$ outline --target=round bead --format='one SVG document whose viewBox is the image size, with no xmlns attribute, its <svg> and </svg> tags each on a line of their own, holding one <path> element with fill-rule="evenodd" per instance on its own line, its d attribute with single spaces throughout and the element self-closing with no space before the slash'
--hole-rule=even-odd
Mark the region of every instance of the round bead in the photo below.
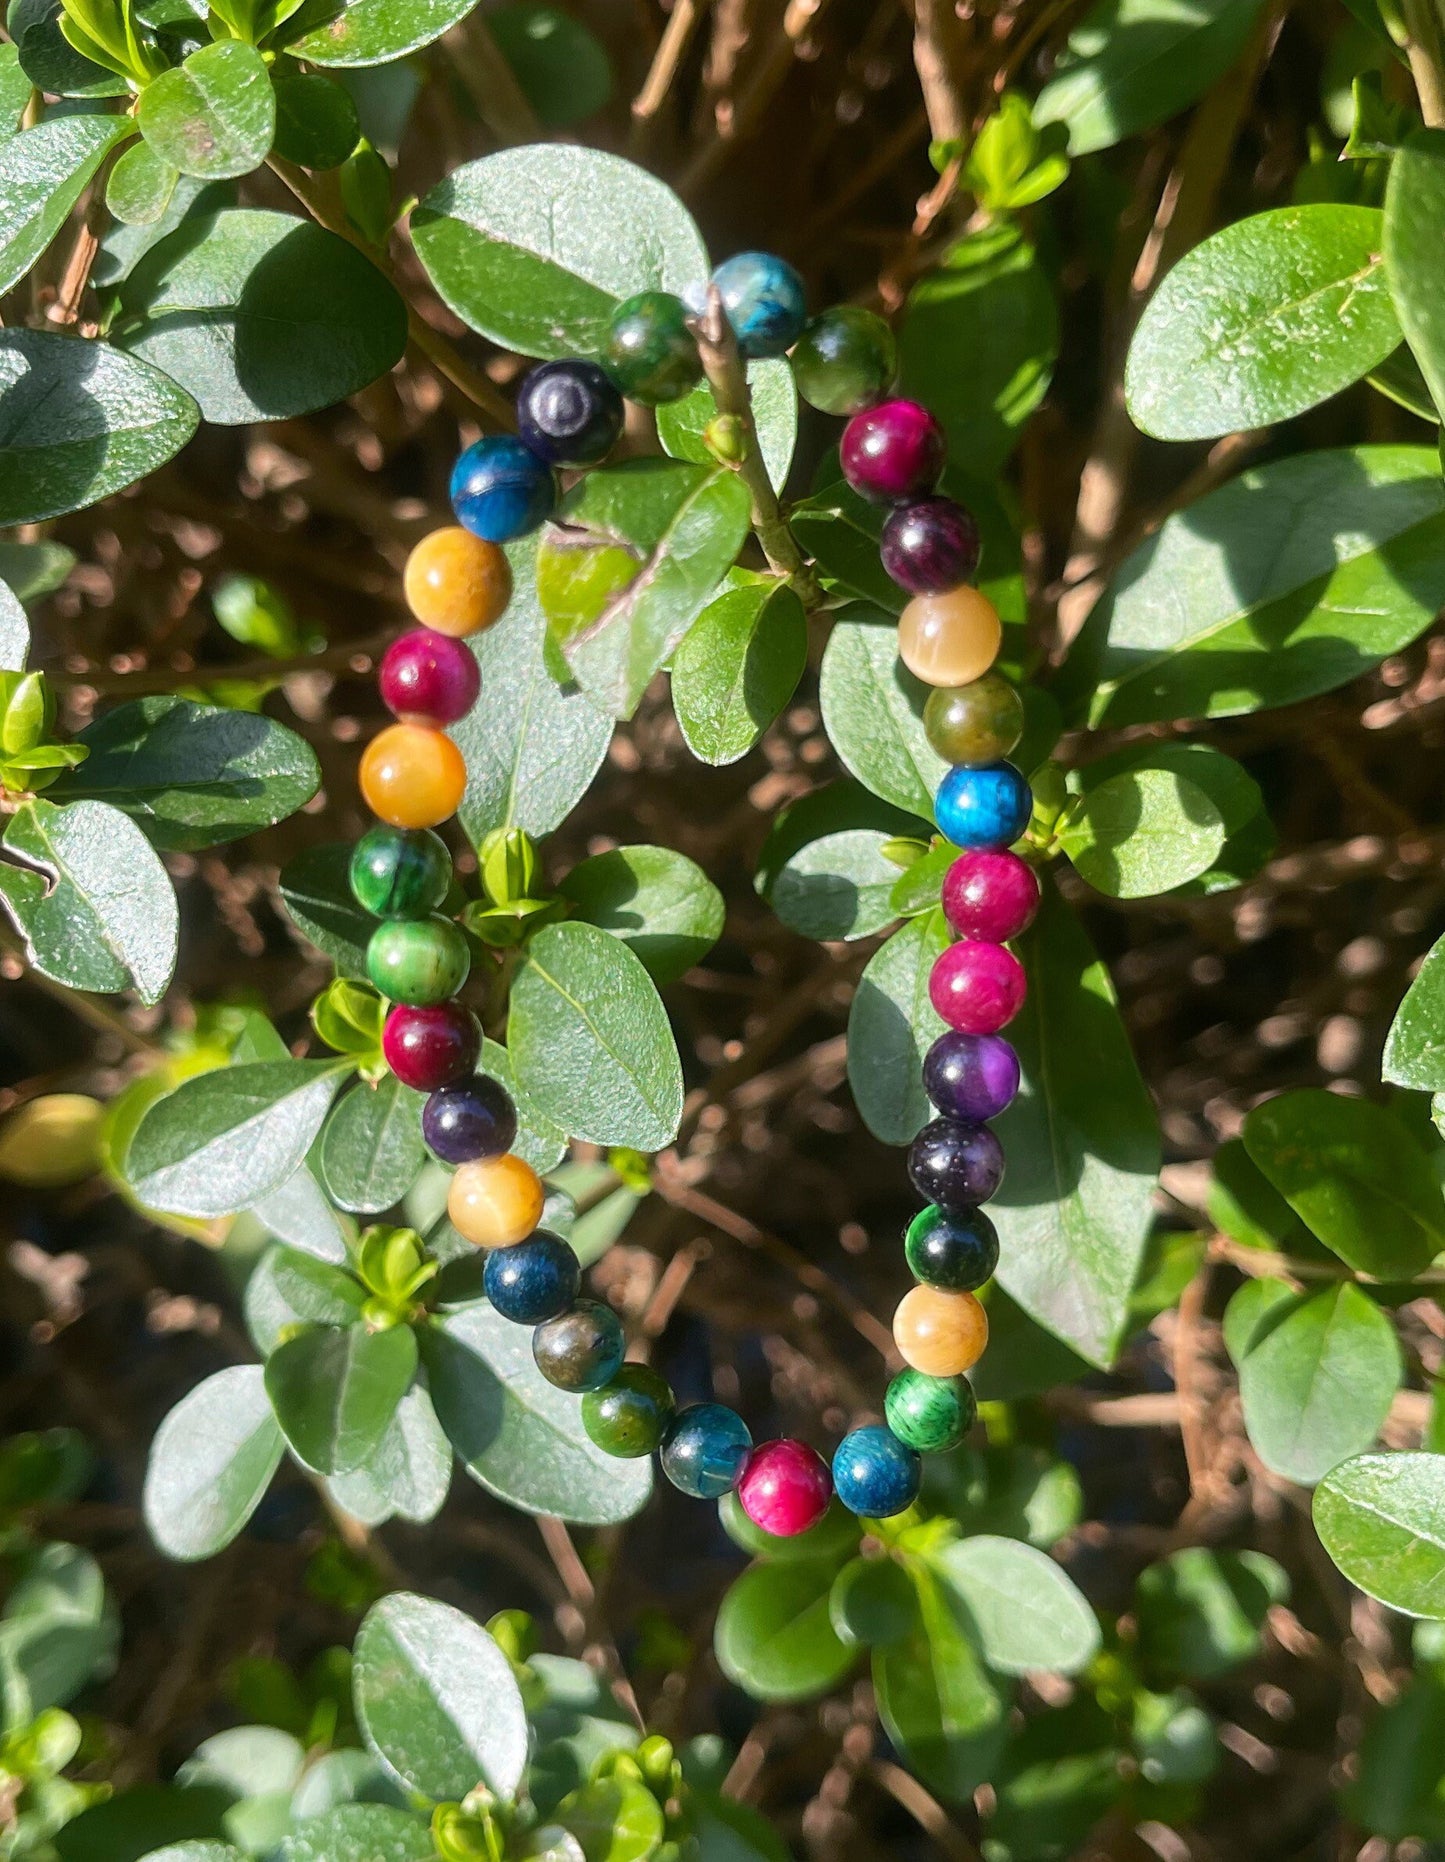
<svg viewBox="0 0 1445 1862">
<path fill-rule="evenodd" d="M 447 1211 L 451 1223 L 466 1240 L 483 1249 L 506 1249 L 521 1243 L 535 1230 L 543 1212 L 545 1192 L 539 1175 L 522 1158 L 510 1153 L 499 1157 L 478 1159 L 461 1165 L 454 1174 L 448 1192 Z"/>
<path fill-rule="evenodd" d="M 997 612 L 990 600 L 974 587 L 964 584 L 945 593 L 916 595 L 905 607 L 898 622 L 898 654 L 910 671 L 926 684 L 936 687 L 956 687 L 981 678 L 992 667 L 1002 645 L 1002 626 Z"/>
<path fill-rule="evenodd" d="M 512 573 L 509 561 L 499 546 L 460 526 L 447 526 L 432 532 L 413 548 L 404 570 L 404 595 L 410 609 L 422 626 L 459 638 L 488 628 L 499 619 L 508 606 L 512 591 Z"/>
<path fill-rule="evenodd" d="M 990 1128 L 939 1118 L 926 1125 L 914 1139 L 908 1153 L 908 1173 L 920 1196 L 949 1210 L 970 1209 L 991 1199 L 1001 1184 L 1004 1172 L 1004 1156 L 1001 1144 Z"/>
<path fill-rule="evenodd" d="M 755 251 L 736 254 L 715 268 L 711 282 L 718 291 L 742 356 L 753 358 L 782 356 L 798 340 L 807 319 L 806 294 L 802 279 L 792 266 L 774 255 Z"/>
<path fill-rule="evenodd" d="M 1017 958 L 1004 945 L 967 939 L 952 945 L 937 957 L 929 977 L 929 996 L 934 1009 L 951 1028 L 966 1034 L 993 1034 L 1012 1020 L 1022 1006 L 1027 992 L 1026 976 Z"/>
<path fill-rule="evenodd" d="M 436 630 L 420 628 L 401 636 L 388 648 L 379 668 L 378 683 L 383 703 L 399 719 L 441 727 L 458 722 L 472 709 L 480 692 L 480 670 L 475 656 L 461 640 Z"/>
<path fill-rule="evenodd" d="M 615 1376 L 623 1362 L 625 1343 L 622 1321 L 609 1305 L 589 1299 L 578 1299 L 570 1309 L 538 1326 L 532 1336 L 533 1359 L 544 1378 L 556 1387 L 576 1394 L 600 1389 Z"/>
<path fill-rule="evenodd" d="M 428 830 L 409 831 L 380 825 L 368 831 L 354 847 L 349 868 L 350 888 L 358 904 L 371 915 L 383 918 L 423 919 L 436 909 L 445 898 L 453 876 L 450 856 L 442 839 Z"/>
<path fill-rule="evenodd" d="M 435 1157 L 448 1164 L 459 1165 L 484 1158 L 500 1157 L 511 1149 L 517 1134 L 517 1116 L 511 1097 L 497 1080 L 480 1073 L 432 1092 L 423 1107 L 421 1121 L 423 1138 Z"/>
<path fill-rule="evenodd" d="M 924 1060 L 923 1083 L 928 1096 L 943 1115 L 967 1123 L 982 1123 L 999 1115 L 1011 1104 L 1018 1091 L 1021 1073 L 1018 1057 L 1010 1042 L 999 1034 L 971 1034 L 950 1030 L 934 1041 Z"/>
<path fill-rule="evenodd" d="M 956 764 L 988 764 L 1010 756 L 1022 738 L 1025 724 L 1024 703 L 1017 689 L 998 673 L 992 672 L 965 685 L 936 687 L 929 695 L 923 713 L 924 731 L 932 748 L 948 762 Z"/>
<path fill-rule="evenodd" d="M 1020 935 L 1034 920 L 1042 893 L 1035 871 L 1018 856 L 1005 850 L 977 849 L 964 854 L 949 867 L 942 886 L 942 904 L 947 920 L 957 936 L 1003 943 Z"/>
<path fill-rule="evenodd" d="M 845 479 L 855 492 L 874 502 L 897 503 L 919 498 L 932 490 L 944 466 L 946 447 L 943 429 L 934 416 L 917 402 L 893 398 L 855 415 L 844 430 L 840 447 L 840 462 Z"/>
<path fill-rule="evenodd" d="M 455 513 L 463 526 L 478 537 L 499 545 L 533 531 L 552 514 L 556 500 L 556 487 L 550 467 L 518 439 L 506 434 L 478 439 L 459 456 L 451 476 L 450 493 Z"/>
<path fill-rule="evenodd" d="M 752 1448 L 752 1437 L 745 1423 L 732 1409 L 718 1403 L 699 1403 L 680 1411 L 667 1427 L 659 1457 L 663 1471 L 676 1488 L 696 1499 L 717 1499 L 736 1486 Z"/>
<path fill-rule="evenodd" d="M 659 291 L 644 291 L 622 302 L 612 314 L 602 357 L 603 364 L 624 395 L 642 405 L 654 406 L 680 398 L 701 379 L 702 367 L 695 338 L 687 326 L 685 305 L 673 295 Z"/>
<path fill-rule="evenodd" d="M 796 388 L 804 400 L 822 412 L 837 416 L 851 416 L 873 405 L 888 393 L 897 371 L 897 346 L 892 332 L 884 319 L 858 305 L 841 305 L 822 312 L 806 325 L 790 357 Z"/>
<path fill-rule="evenodd" d="M 961 1375 L 977 1363 L 984 1353 L 989 1335 L 986 1311 L 972 1292 L 953 1292 L 922 1285 L 910 1289 L 896 1310 L 893 1325 L 894 1340 L 907 1365 L 931 1377 L 947 1378 Z"/>
<path fill-rule="evenodd" d="M 519 437 L 532 452 L 553 466 L 580 468 L 599 464 L 615 444 L 622 430 L 625 410 L 615 384 L 595 362 L 575 358 L 544 363 L 526 374 L 519 391 L 516 406 Z"/>
<path fill-rule="evenodd" d="M 993 1223 L 982 1209 L 972 1208 L 949 1212 L 932 1203 L 914 1217 L 905 1234 L 905 1254 L 910 1270 L 918 1282 L 952 1291 L 975 1291 L 994 1275 L 999 1257 L 999 1239 Z"/>
<path fill-rule="evenodd" d="M 466 767 L 461 753 L 452 740 L 439 731 L 425 726 L 399 723 L 383 729 L 368 745 L 360 761 L 359 782 L 366 805 L 382 820 L 396 827 L 412 829 L 433 827 L 454 814 L 466 789 Z"/>
<path fill-rule="evenodd" d="M 855 1514 L 870 1518 L 888 1518 L 905 1511 L 917 1496 L 921 1481 L 921 1465 L 917 1453 L 897 1438 L 886 1426 L 870 1425 L 853 1430 L 841 1440 L 832 1460 L 833 1485 L 841 1503 Z"/>
<path fill-rule="evenodd" d="M 665 1379 L 649 1365 L 625 1362 L 607 1384 L 583 1396 L 581 1408 L 583 1425 L 590 1439 L 603 1451 L 618 1458 L 636 1459 L 652 1452 L 659 1445 L 674 1407 L 673 1395 Z"/>
<path fill-rule="evenodd" d="M 465 983 L 470 969 L 470 953 L 465 936 L 455 922 L 437 915 L 426 920 L 385 920 L 370 937 L 366 957 L 368 977 L 380 993 L 389 1000 L 418 1007 L 446 1002 L 458 994 Z"/>
<path fill-rule="evenodd" d="M 832 1495 L 832 1479 L 826 1463 L 810 1446 L 793 1438 L 763 1443 L 750 1454 L 738 1484 L 738 1497 L 745 1514 L 759 1529 L 775 1537 L 795 1537 L 816 1525 L 828 1508 Z"/>
<path fill-rule="evenodd" d="M 921 1454 L 943 1453 L 961 1444 L 973 1425 L 978 1408 L 971 1386 L 962 1378 L 937 1378 L 907 1367 L 890 1382 L 885 1397 L 885 1414 L 889 1428 L 904 1444 Z"/>
<path fill-rule="evenodd" d="M 881 563 L 892 580 L 912 595 L 941 594 L 969 582 L 978 568 L 982 543 L 977 521 L 964 506 L 945 496 L 932 496 L 895 508 L 884 522 L 880 543 Z"/>
<path fill-rule="evenodd" d="M 1028 783 L 1016 767 L 1005 761 L 979 767 L 954 767 L 945 774 L 936 796 L 935 819 L 947 839 L 966 849 L 1006 847 L 1021 836 L 1029 824 L 1033 801 Z"/>
<path fill-rule="evenodd" d="M 388 1013 L 383 1029 L 383 1054 L 390 1069 L 402 1084 L 428 1093 L 449 1084 L 474 1070 L 481 1046 L 481 1028 L 475 1016 L 455 1001 L 428 1007 L 396 1006 Z"/>
<path fill-rule="evenodd" d="M 506 1319 L 519 1324 L 535 1326 L 558 1317 L 569 1308 L 580 1290 L 581 1268 L 576 1254 L 564 1240 L 546 1230 L 538 1230 L 525 1240 L 489 1253 L 484 1270 L 484 1291 L 493 1308 Z"/>
</svg>

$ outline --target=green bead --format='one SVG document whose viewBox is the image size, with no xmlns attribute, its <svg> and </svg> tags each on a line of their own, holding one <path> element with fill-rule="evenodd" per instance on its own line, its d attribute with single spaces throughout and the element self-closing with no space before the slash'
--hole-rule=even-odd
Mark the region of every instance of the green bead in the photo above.
<svg viewBox="0 0 1445 1862">
<path fill-rule="evenodd" d="M 605 1452 L 619 1458 L 640 1458 L 658 1447 L 674 1408 L 674 1397 L 665 1379 L 648 1365 L 626 1362 L 606 1386 L 583 1396 L 581 1407 L 583 1425 L 590 1439 Z"/>
<path fill-rule="evenodd" d="M 702 366 L 695 338 L 687 327 L 685 307 L 677 297 L 661 291 L 644 291 L 621 303 L 612 315 L 601 361 L 625 397 L 648 407 L 675 400 L 688 393 L 701 378 Z"/>
<path fill-rule="evenodd" d="M 885 1416 L 889 1430 L 905 1445 L 920 1453 L 938 1453 L 958 1446 L 972 1426 L 978 1408 L 972 1389 L 965 1378 L 935 1378 L 908 1367 L 891 1380 L 885 1395 Z"/>
<path fill-rule="evenodd" d="M 371 982 L 389 1001 L 419 1008 L 448 1001 L 460 991 L 469 974 L 470 956 L 465 936 L 452 921 L 434 916 L 424 921 L 396 920 L 385 922 L 374 932 L 367 949 L 367 969 Z"/>
<path fill-rule="evenodd" d="M 838 305 L 816 316 L 805 327 L 790 356 L 796 387 L 803 399 L 822 412 L 840 416 L 856 414 L 886 397 L 897 372 L 898 358 L 895 337 L 886 322 L 874 313 L 857 305 Z"/>
<path fill-rule="evenodd" d="M 1009 758 L 1022 737 L 1025 720 L 1023 701 L 1017 689 L 997 673 L 991 673 L 963 686 L 934 688 L 925 704 L 923 720 L 926 737 L 936 752 L 953 765 L 981 765 Z"/>
<path fill-rule="evenodd" d="M 364 835 L 354 848 L 350 864 L 350 885 L 354 896 L 363 909 L 374 916 L 386 919 L 423 919 L 439 907 L 446 895 L 452 880 L 451 860 L 444 842 L 431 830 L 404 830 L 389 826 L 377 826 Z"/>
</svg>

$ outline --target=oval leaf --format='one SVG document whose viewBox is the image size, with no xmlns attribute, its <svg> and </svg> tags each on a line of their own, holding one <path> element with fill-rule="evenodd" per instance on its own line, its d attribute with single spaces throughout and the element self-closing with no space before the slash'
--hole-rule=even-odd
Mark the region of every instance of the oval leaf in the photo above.
<svg viewBox="0 0 1445 1862">
<path fill-rule="evenodd" d="M 177 1560 L 194 1561 L 212 1556 L 235 1538 L 257 1507 L 281 1460 L 285 1445 L 267 1396 L 261 1366 L 242 1365 L 219 1372 L 193 1389 L 164 1419 L 152 1443 L 144 1484 L 143 1507 L 147 1528 L 164 1554 Z"/>
<path fill-rule="evenodd" d="M 276 1851 L 277 1862 L 434 1862 L 436 1851 L 428 1824 L 411 1812 L 381 1804 L 355 1803 L 339 1805 L 317 1816 L 301 1820 Z"/>
<path fill-rule="evenodd" d="M 362 1081 L 333 1108 L 321 1136 L 320 1169 L 332 1199 L 344 1210 L 376 1214 L 398 1203 L 414 1183 L 427 1157 L 419 1123 L 425 1095 L 406 1087 L 389 1071 L 374 1087 Z"/>
<path fill-rule="evenodd" d="M 1091 1606 L 1068 1575 L 1048 1554 L 1016 1540 L 985 1533 L 944 1546 L 929 1559 L 933 1570 L 963 1604 L 985 1660 L 997 1671 L 1015 1675 L 1038 1669 L 1073 1675 L 1086 1666 L 1100 1647 L 1100 1629 Z"/>
<path fill-rule="evenodd" d="M 1387 1037 L 1381 1077 L 1392 1084 L 1434 1092 L 1445 1088 L 1445 937 L 1433 945 L 1398 1009 Z"/>
<path fill-rule="evenodd" d="M 380 1444 L 415 1371 L 418 1357 L 415 1333 L 406 1324 L 375 1332 L 359 1321 L 344 1328 L 320 1327 L 303 1331 L 277 1347 L 265 1364 L 265 1388 L 289 1444 L 306 1467 L 327 1475 L 349 1472 L 367 1461 Z"/>
<path fill-rule="evenodd" d="M 805 845 L 784 862 L 765 895 L 782 921 L 803 935 L 821 940 L 848 940 L 870 936 L 883 929 L 899 915 L 891 902 L 900 869 L 882 853 L 892 837 L 876 829 L 845 830 Z"/>
<path fill-rule="evenodd" d="M 756 1563 L 741 1575 L 724 1596 L 715 1624 L 714 1645 L 718 1663 L 726 1677 L 758 1699 L 781 1701 L 804 1699 L 831 1689 L 857 1660 L 857 1648 L 840 1638 L 829 1617 L 829 1598 L 836 1567 L 830 1561 L 808 1560 L 785 1563 Z"/>
<path fill-rule="evenodd" d="M 807 616 L 795 591 L 769 577 L 739 581 L 742 572 L 734 570 L 729 578 L 730 586 L 708 604 L 680 642 L 672 661 L 671 691 L 678 722 L 692 754 L 713 765 L 731 764 L 747 753 L 790 701 L 807 663 Z"/>
<path fill-rule="evenodd" d="M 1315 1491 L 1313 1519 L 1323 1545 L 1348 1579 L 1367 1594 L 1408 1615 L 1445 1620 L 1445 1455 L 1416 1453 L 1360 1455 L 1330 1472 Z"/>
<path fill-rule="evenodd" d="M 142 90 L 137 116 L 141 132 L 158 157 L 183 174 L 210 181 L 246 175 L 261 165 L 271 147 L 275 131 L 275 101 L 268 67 L 255 47 L 233 39 L 211 43 L 189 54 L 182 64 L 162 72 Z"/>
<path fill-rule="evenodd" d="M 1152 768 L 1119 774 L 1087 790 L 1080 809 L 1058 838 L 1080 876 L 1102 893 L 1116 898 L 1139 898 L 1167 892 L 1208 870 L 1223 847 L 1226 832 L 1220 810 L 1202 789 L 1175 770 Z"/>
<path fill-rule="evenodd" d="M 910 920 L 873 954 L 860 979 L 849 1013 L 847 1048 L 848 1079 L 858 1110 L 869 1130 L 886 1144 L 907 1145 L 933 1114 L 920 1079 L 924 1054 L 946 1026 L 931 1005 L 927 983 L 934 962 L 952 940 L 940 910 Z"/>
<path fill-rule="evenodd" d="M 1383 244 L 1392 296 L 1403 332 L 1437 409 L 1445 405 L 1445 284 L 1438 233 L 1445 211 L 1445 131 L 1420 130 L 1408 136 L 1391 161 L 1385 199 Z"/>
<path fill-rule="evenodd" d="M 53 118 L 0 142 L 0 292 L 10 290 L 35 264 L 60 229 L 110 150 L 135 132 L 128 117 L 105 115 L 69 115 Z"/>
<path fill-rule="evenodd" d="M 397 60 L 438 38 L 471 10 L 472 0 L 316 0 L 301 9 L 289 25 L 302 27 L 301 35 L 288 45 L 290 54 L 327 67 L 364 67 Z"/>
<path fill-rule="evenodd" d="M 580 862 L 563 881 L 558 891 L 573 904 L 578 917 L 611 933 L 629 946 L 658 985 L 677 979 L 707 954 L 722 931 L 725 912 L 723 896 L 696 863 L 669 848 L 644 845 L 618 848 Z"/>
<path fill-rule="evenodd" d="M 380 1444 L 363 1466 L 329 1481 L 331 1493 L 344 1510 L 367 1525 L 377 1525 L 396 1515 L 415 1523 L 428 1523 L 442 1508 L 450 1487 L 454 1455 L 427 1393 L 420 1383 L 414 1383 L 403 1397 Z"/>
<path fill-rule="evenodd" d="M 843 765 L 873 793 L 915 815 L 932 820 L 936 790 L 949 765 L 929 745 L 921 720 L 928 691 L 898 659 L 896 622 L 885 611 L 861 604 L 843 609 L 829 639 L 820 671 L 820 696 L 825 729 Z"/>
</svg>

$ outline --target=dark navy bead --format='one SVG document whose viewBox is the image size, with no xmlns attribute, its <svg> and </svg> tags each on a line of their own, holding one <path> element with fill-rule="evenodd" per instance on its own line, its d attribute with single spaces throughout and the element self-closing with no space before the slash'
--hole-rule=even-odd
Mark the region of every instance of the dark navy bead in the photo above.
<svg viewBox="0 0 1445 1862">
<path fill-rule="evenodd" d="M 575 1393 L 594 1391 L 611 1381 L 623 1363 L 625 1339 L 621 1320 L 613 1309 L 598 1301 L 580 1298 L 566 1311 L 536 1327 L 531 1341 L 534 1360 L 545 1379 L 556 1387 Z"/>
<path fill-rule="evenodd" d="M 547 362 L 530 371 L 521 384 L 516 405 L 519 438 L 532 452 L 552 465 L 579 468 L 599 464 L 620 436 L 624 419 L 623 399 L 607 374 L 594 362 L 578 359 Z"/>
<path fill-rule="evenodd" d="M 971 1034 L 950 1030 L 933 1043 L 924 1060 L 923 1081 L 926 1093 L 941 1114 L 963 1122 L 982 1123 L 1001 1114 L 1014 1100 L 1020 1085 L 1021 1072 L 1018 1056 L 1010 1042 L 999 1033 Z"/>
<path fill-rule="evenodd" d="M 431 1093 L 422 1110 L 422 1134 L 430 1150 L 442 1161 L 458 1166 L 481 1158 L 498 1157 L 511 1150 L 517 1134 L 517 1118 L 513 1101 L 498 1081 L 486 1075 L 475 1074 L 468 1078 Z"/>
<path fill-rule="evenodd" d="M 669 1424 L 663 1438 L 660 1457 L 662 1469 L 674 1486 L 696 1499 L 717 1499 L 736 1486 L 752 1448 L 752 1437 L 745 1423 L 732 1409 L 718 1403 L 701 1403 L 680 1411 Z"/>
<path fill-rule="evenodd" d="M 484 1291 L 496 1312 L 518 1324 L 538 1325 L 563 1313 L 577 1297 L 582 1272 L 576 1255 L 566 1242 L 546 1230 L 537 1230 L 526 1240 L 489 1253 L 484 1273 Z"/>
<path fill-rule="evenodd" d="M 835 1491 L 842 1504 L 856 1514 L 872 1518 L 888 1518 L 906 1510 L 917 1496 L 921 1479 L 920 1457 L 881 1424 L 858 1428 L 845 1436 L 835 1452 L 832 1469 Z"/>
<path fill-rule="evenodd" d="M 972 1208 L 950 1211 L 932 1203 L 916 1215 L 905 1234 L 905 1254 L 911 1272 L 920 1283 L 951 1291 L 974 1291 L 994 1275 L 999 1257 L 999 1239 L 994 1224 L 981 1208 Z"/>
<path fill-rule="evenodd" d="M 1004 1172 L 1004 1156 L 1001 1143 L 989 1127 L 965 1124 L 941 1117 L 925 1126 L 913 1141 L 908 1154 L 909 1176 L 921 1196 L 950 1210 L 971 1209 L 991 1198 L 1000 1186 Z"/>
<path fill-rule="evenodd" d="M 745 251 L 725 261 L 714 270 L 711 282 L 718 290 L 742 355 L 755 358 L 781 356 L 797 341 L 807 320 L 805 287 L 795 268 L 772 254 Z"/>
<path fill-rule="evenodd" d="M 450 492 L 455 513 L 464 528 L 483 539 L 500 545 L 536 529 L 551 513 L 556 503 L 556 490 L 550 466 L 519 440 L 506 435 L 481 437 L 461 454 L 451 475 Z"/>
<path fill-rule="evenodd" d="M 1013 764 L 1002 761 L 981 767 L 951 767 L 939 785 L 934 814 L 940 830 L 951 841 L 962 848 L 1005 847 L 1019 838 L 1029 823 L 1033 800 L 1027 781 Z"/>
</svg>

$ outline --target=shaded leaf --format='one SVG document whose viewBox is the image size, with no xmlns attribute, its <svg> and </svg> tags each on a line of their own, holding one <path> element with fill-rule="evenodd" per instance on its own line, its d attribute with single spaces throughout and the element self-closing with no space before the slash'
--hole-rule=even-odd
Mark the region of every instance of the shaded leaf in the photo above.
<svg viewBox="0 0 1445 1862">
<path fill-rule="evenodd" d="M 928 1048 L 945 1027 L 929 1000 L 928 979 L 935 960 L 952 940 L 940 909 L 909 920 L 874 952 L 862 974 L 850 1008 L 848 1027 L 848 1079 L 858 1110 L 869 1130 L 886 1144 L 908 1144 L 933 1113 L 921 1083 L 921 1064 Z"/>
<path fill-rule="evenodd" d="M 722 931 L 725 909 L 722 895 L 696 863 L 669 848 L 635 844 L 584 859 L 563 879 L 558 892 L 571 902 L 580 918 L 611 933 L 628 945 L 658 985 L 675 980 L 706 956 Z"/>
<path fill-rule="evenodd" d="M 734 569 L 722 593 L 710 601 L 679 643 L 672 662 L 672 698 L 683 736 L 694 755 L 715 766 L 733 763 L 749 751 L 792 698 L 807 660 L 807 619 L 800 599 L 791 588 L 770 578 L 742 579 L 746 572 Z"/>
<path fill-rule="evenodd" d="M 321 1135 L 319 1165 L 331 1198 L 344 1210 L 376 1214 L 397 1204 L 413 1185 L 427 1157 L 419 1120 L 426 1096 L 405 1086 L 390 1071 L 374 1086 L 362 1081 L 333 1107 Z"/>
<path fill-rule="evenodd" d="M 327 1475 L 346 1473 L 366 1462 L 378 1447 L 415 1372 L 418 1353 L 415 1333 L 405 1324 L 374 1332 L 360 1321 L 341 1328 L 327 1326 L 308 1328 L 279 1345 L 266 1361 L 265 1383 L 276 1417 L 292 1449 L 308 1468 Z"/>
</svg>

